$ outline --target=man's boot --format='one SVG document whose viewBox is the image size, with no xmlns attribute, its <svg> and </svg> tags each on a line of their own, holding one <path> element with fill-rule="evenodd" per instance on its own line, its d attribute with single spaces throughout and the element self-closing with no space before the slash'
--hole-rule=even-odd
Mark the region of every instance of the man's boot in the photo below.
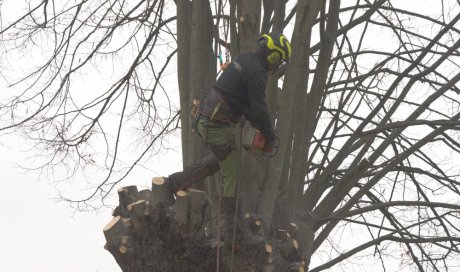
<svg viewBox="0 0 460 272">
<path fill-rule="evenodd" d="M 167 178 L 166 179 L 169 185 L 170 190 L 174 193 L 180 190 L 185 190 L 191 186 L 195 182 L 200 181 L 209 176 L 214 174 L 220 170 L 219 162 L 216 157 L 212 154 L 211 154 L 203 158 L 186 167 L 183 171 L 174 173 Z"/>
<path fill-rule="evenodd" d="M 225 245 L 231 247 L 234 241 L 237 243 L 245 245 L 258 245 L 264 243 L 264 239 L 262 235 L 257 234 L 252 231 L 247 223 L 244 219 L 242 213 L 237 209 L 236 224 L 235 226 L 235 215 L 236 199 L 233 197 L 224 197 L 222 200 L 222 204 L 223 212 L 222 217 L 225 223 L 225 233 L 223 236 Z M 235 233 L 235 239 L 233 238 Z"/>
</svg>

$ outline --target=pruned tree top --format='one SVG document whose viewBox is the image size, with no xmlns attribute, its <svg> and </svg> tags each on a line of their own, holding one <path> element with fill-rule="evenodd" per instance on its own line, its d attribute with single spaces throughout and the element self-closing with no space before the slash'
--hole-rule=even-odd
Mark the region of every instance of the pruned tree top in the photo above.
<svg viewBox="0 0 460 272">
<path fill-rule="evenodd" d="M 299 245 L 312 246 L 305 258 L 314 272 L 328 269 L 366 271 L 369 266 L 361 259 L 371 260 L 379 271 L 407 270 L 428 271 L 449 271 L 459 263 L 459 158 L 460 92 L 459 88 L 460 6 L 458 1 L 320 0 L 279 1 L 275 0 L 253 1 L 177 1 L 155 0 L 121 1 L 19 1 L 5 0 L 0 3 L 0 87 L 0 133 L 20 135 L 28 140 L 39 159 L 30 169 L 59 172 L 63 181 L 73 180 L 72 186 L 85 189 L 84 194 L 71 190 L 63 191 L 63 198 L 79 207 L 101 206 L 135 170 L 149 165 L 151 158 L 163 150 L 174 147 L 180 129 L 184 165 L 203 154 L 203 145 L 190 129 L 192 120 L 189 114 L 191 102 L 213 83 L 219 71 L 219 56 L 230 50 L 229 59 L 245 50 L 253 50 L 258 33 L 272 30 L 283 31 L 293 43 L 293 58 L 281 75 L 269 75 L 266 97 L 281 143 L 276 157 L 269 159 L 244 157 L 242 189 L 244 210 L 259 214 L 270 227 L 282 229 L 292 221 L 314 230 L 314 241 L 298 241 Z M 217 192 L 218 186 L 209 185 L 209 196 Z"/>
</svg>

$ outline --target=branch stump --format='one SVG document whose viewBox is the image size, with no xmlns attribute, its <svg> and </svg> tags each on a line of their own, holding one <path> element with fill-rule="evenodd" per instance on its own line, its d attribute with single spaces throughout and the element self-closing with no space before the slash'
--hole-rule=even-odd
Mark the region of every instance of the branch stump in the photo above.
<svg viewBox="0 0 460 272">
<path fill-rule="evenodd" d="M 152 179 L 152 189 L 139 191 L 134 185 L 118 189 L 119 205 L 115 210 L 113 219 L 104 227 L 103 231 L 106 241 L 105 247 L 113 256 L 123 272 L 177 272 L 184 271 L 191 272 L 216 271 L 217 266 L 222 271 L 228 271 L 231 265 L 235 271 L 247 272 L 304 271 L 304 263 L 301 259 L 302 249 L 297 243 L 299 239 L 289 232 L 294 232 L 296 236 L 305 233 L 304 229 L 295 224 L 277 232 L 276 236 L 268 237 L 265 233 L 262 220 L 254 214 L 247 214 L 241 215 L 245 225 L 242 230 L 264 235 L 266 242 L 260 245 L 244 245 L 243 241 L 236 239 L 233 266 L 231 263 L 232 249 L 223 242 L 224 234 L 220 237 L 222 242 L 216 242 L 216 237 L 210 237 L 209 226 L 216 223 L 211 214 L 212 209 L 210 198 L 205 192 L 193 189 L 178 191 L 175 195 L 170 191 L 166 178 L 159 177 Z M 219 264 L 216 260 L 219 251 Z"/>
</svg>

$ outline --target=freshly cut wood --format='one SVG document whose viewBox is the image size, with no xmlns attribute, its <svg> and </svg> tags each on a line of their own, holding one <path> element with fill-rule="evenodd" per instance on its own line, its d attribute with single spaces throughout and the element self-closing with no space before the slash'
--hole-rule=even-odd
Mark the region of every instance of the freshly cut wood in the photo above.
<svg viewBox="0 0 460 272">
<path fill-rule="evenodd" d="M 129 205 L 128 206 L 128 211 L 130 212 L 132 223 L 134 227 L 135 228 L 139 228 L 145 225 L 146 219 L 147 217 L 150 213 L 150 209 L 149 202 L 144 200 L 140 200 L 136 202 Z"/>
<path fill-rule="evenodd" d="M 189 222 L 190 231 L 192 232 L 194 236 L 197 236 L 200 231 L 201 233 L 204 229 L 204 225 L 209 218 L 211 217 L 211 208 L 208 201 L 210 201 L 205 192 L 191 188 L 187 190 L 190 199 Z M 200 234 L 204 235 L 204 232 Z"/>
<path fill-rule="evenodd" d="M 275 272 L 275 267 L 273 257 L 273 248 L 271 244 L 266 243 L 264 247 L 265 253 L 264 252 L 265 260 L 262 265 L 262 271 L 265 272 Z"/>
<path fill-rule="evenodd" d="M 126 254 L 128 251 L 128 247 L 125 245 L 121 245 L 119 248 L 119 252 L 122 254 Z"/>
<path fill-rule="evenodd" d="M 174 218 L 177 225 L 176 227 L 183 237 L 193 238 L 195 240 L 204 239 L 206 235 L 205 230 L 205 225 L 211 217 L 211 209 L 208 198 L 205 192 L 189 188 L 187 191 L 178 191 L 176 194 L 176 200 L 173 205 L 175 213 Z"/>
<path fill-rule="evenodd" d="M 255 231 L 259 231 L 262 227 L 262 221 L 259 217 L 252 213 L 245 213 L 244 216 L 245 219 L 248 224 L 251 228 L 251 229 Z"/>
<path fill-rule="evenodd" d="M 299 230 L 299 228 L 298 224 L 294 223 L 289 223 L 287 227 L 287 231 L 289 232 L 292 237 L 296 237 L 297 234 Z"/>
<path fill-rule="evenodd" d="M 132 246 L 132 244 L 129 236 L 122 236 L 121 239 L 121 244 L 118 249 L 121 254 L 127 254 L 129 250 L 130 246 Z"/>
<path fill-rule="evenodd" d="M 276 238 L 280 240 L 285 240 L 291 238 L 291 234 L 285 229 L 278 229 L 276 233 Z"/>
<path fill-rule="evenodd" d="M 299 229 L 298 233 L 296 237 L 299 242 L 300 245 L 302 245 L 301 252 L 301 259 L 306 260 L 305 267 L 308 268 L 309 266 L 309 260 L 308 256 L 312 256 L 311 255 L 313 251 L 314 243 L 314 229 L 313 231 L 312 226 L 309 222 L 309 224 L 300 223 L 299 225 Z"/>
<path fill-rule="evenodd" d="M 152 180 L 152 184 L 155 185 L 162 186 L 160 185 L 165 185 L 166 183 L 166 178 L 164 177 L 154 177 Z"/>
<path fill-rule="evenodd" d="M 121 218 L 121 216 L 116 216 L 104 227 L 103 232 L 107 242 L 108 246 L 114 247 L 118 247 L 121 242 L 121 237 L 125 236 L 129 236 L 130 230 L 132 227 L 130 220 L 128 219 Z"/>
<path fill-rule="evenodd" d="M 269 244 L 265 244 L 265 249 L 266 253 L 271 254 L 273 251 L 273 247 Z"/>
<path fill-rule="evenodd" d="M 299 268 L 299 272 L 305 272 L 305 269 L 303 265 L 302 264 Z"/>
<path fill-rule="evenodd" d="M 168 183 L 166 182 L 166 178 L 162 177 L 156 177 L 152 179 L 152 189 L 150 199 L 150 204 L 152 208 L 156 207 L 158 203 L 164 202 L 171 203 L 169 204 L 174 203 L 174 196 L 169 187 Z"/>
<path fill-rule="evenodd" d="M 188 193 L 186 191 L 180 190 L 177 192 L 176 193 L 176 197 L 184 197 L 188 195 Z"/>
<path fill-rule="evenodd" d="M 128 205 L 137 201 L 137 196 L 138 192 L 136 186 L 129 186 L 119 189 L 118 192 L 119 199 L 118 214 L 116 215 L 120 215 L 124 218 L 130 217 L 127 208 Z"/>
<path fill-rule="evenodd" d="M 190 204 L 189 205 L 190 200 L 188 196 L 188 193 L 184 191 L 178 191 L 176 194 L 176 200 L 173 206 L 175 212 L 174 219 L 177 224 L 179 228 L 186 228 L 186 225 L 188 221 L 189 210 Z"/>
<path fill-rule="evenodd" d="M 156 272 L 179 271 L 216 271 L 217 262 L 214 236 L 209 236 L 208 227 L 216 219 L 211 216 L 211 205 L 209 197 L 205 192 L 193 189 L 176 192 L 175 201 L 163 201 L 164 205 L 157 205 L 154 209 L 145 196 L 151 196 L 157 193 L 158 199 L 175 199 L 163 178 L 152 179 L 152 194 L 147 191 L 137 192 L 134 187 L 119 189 L 120 205 L 124 205 L 128 202 L 125 212 L 114 217 L 104 228 L 104 235 L 107 242 L 105 247 L 115 259 L 123 272 Z M 287 271 L 306 271 L 304 264 L 300 262 L 303 242 L 293 238 L 287 229 L 297 229 L 294 225 L 277 232 L 276 238 L 270 243 L 254 245 L 243 245 L 241 240 L 236 241 L 238 245 L 232 264 L 228 261 L 232 250 L 223 246 L 220 251 L 219 271 L 228 271 L 233 263 L 234 271 L 260 271 L 264 272 Z M 254 235 L 264 236 L 262 220 L 256 215 L 249 213 L 238 218 L 238 227 L 240 232 L 247 231 Z M 300 228 L 297 234 L 301 236 L 311 231 L 299 223 Z M 120 206 L 116 210 L 121 210 Z"/>
<path fill-rule="evenodd" d="M 280 248 L 281 253 L 285 260 L 286 260 L 290 262 L 296 262 L 301 260 L 300 256 L 299 247 L 297 240 L 293 239 L 288 239 L 281 243 Z"/>
</svg>

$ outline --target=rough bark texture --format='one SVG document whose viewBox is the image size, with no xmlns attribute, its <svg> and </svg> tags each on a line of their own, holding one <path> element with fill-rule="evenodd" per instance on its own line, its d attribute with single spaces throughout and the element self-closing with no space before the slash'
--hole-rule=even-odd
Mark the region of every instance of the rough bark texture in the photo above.
<svg viewBox="0 0 460 272">
<path fill-rule="evenodd" d="M 177 11 L 177 67 L 178 67 L 177 71 L 178 85 L 180 93 L 181 121 L 182 156 L 184 165 L 184 168 L 188 162 L 190 156 L 189 147 L 191 144 L 190 134 L 191 127 L 189 115 L 190 111 L 190 58 L 191 50 L 190 52 L 191 36 L 191 1 L 176 1 Z"/>
<path fill-rule="evenodd" d="M 293 126 L 290 121 L 295 119 L 293 110 L 295 103 L 296 93 L 300 91 L 303 92 L 306 88 L 304 75 L 307 74 L 308 68 L 307 58 L 298 57 L 308 55 L 308 47 L 306 45 L 308 41 L 308 35 L 305 35 L 305 29 L 309 29 L 316 18 L 322 4 L 321 0 L 315 1 L 298 1 L 297 7 L 296 22 L 293 33 L 292 40 L 292 47 L 297 49 L 292 52 L 292 60 L 286 71 L 285 80 L 283 86 L 283 94 L 279 102 L 280 108 L 278 114 L 278 118 L 276 131 L 280 138 L 280 146 L 277 155 L 270 162 L 267 179 L 259 199 L 258 214 L 262 216 L 266 222 L 271 222 L 275 203 L 284 167 L 289 167 L 285 163 L 286 155 L 289 149 L 290 137 L 293 131 Z"/>
<path fill-rule="evenodd" d="M 252 155 L 247 152 L 242 152 L 241 156 L 240 177 L 239 178 L 247 182 L 240 182 L 240 191 L 242 194 L 243 211 L 248 212 L 255 213 L 257 208 L 257 201 L 260 190 L 266 169 L 266 162 L 257 159 Z M 257 50 L 257 45 L 256 41 L 260 33 L 259 33 L 261 17 L 261 1 L 245 1 L 237 0 L 237 6 L 238 30 L 239 38 L 238 43 L 239 53 L 251 52 Z M 251 127 L 250 122 L 245 122 L 245 128 Z"/>
<path fill-rule="evenodd" d="M 113 219 L 107 224 L 103 231 L 107 242 L 105 247 L 114 257 L 123 272 L 210 271 L 230 271 L 231 266 L 234 271 L 307 271 L 307 265 L 301 258 L 309 248 L 302 248 L 300 241 L 309 236 L 305 234 L 305 229 L 294 224 L 287 226 L 283 229 L 278 229 L 274 237 L 267 238 L 265 243 L 254 246 L 245 246 L 242 242 L 237 240 L 235 247 L 232 266 L 232 251 L 231 246 L 213 242 L 207 235 L 207 228 L 211 221 L 211 205 L 205 192 L 193 189 L 178 192 L 175 197 L 167 189 L 167 185 L 162 178 L 154 178 L 152 182 L 152 191 L 146 190 L 139 192 L 135 186 L 126 187 L 119 190 L 120 204 L 115 210 Z M 263 225 L 259 218 L 245 213 L 244 218 L 248 230 L 255 232 L 263 232 Z M 220 250 L 215 246 L 219 244 Z"/>
</svg>

